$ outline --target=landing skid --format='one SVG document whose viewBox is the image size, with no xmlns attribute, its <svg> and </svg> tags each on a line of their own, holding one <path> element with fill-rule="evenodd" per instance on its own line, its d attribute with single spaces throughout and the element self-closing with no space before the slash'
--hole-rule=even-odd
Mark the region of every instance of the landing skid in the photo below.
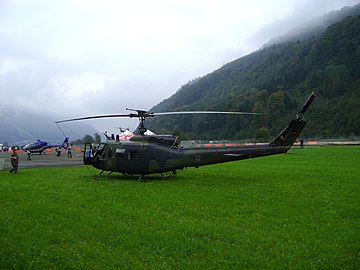
<svg viewBox="0 0 360 270">
<path fill-rule="evenodd" d="M 167 179 L 170 175 L 170 173 L 160 173 L 162 179 Z M 138 180 L 138 182 L 147 182 L 145 176 L 146 175 L 141 175 Z"/>
<path fill-rule="evenodd" d="M 145 175 L 140 175 L 139 179 L 138 177 L 138 182 L 146 182 L 145 177 Z M 129 177 L 133 177 L 134 175 L 133 174 L 123 173 L 124 176 Z"/>
<path fill-rule="evenodd" d="M 171 175 L 171 173 L 170 172 L 166 172 L 164 173 L 160 173 L 162 179 L 166 179 L 170 177 Z M 147 182 L 145 178 L 145 175 L 141 175 L 138 180 L 138 182 Z M 174 172 L 173 170 L 172 174 L 176 174 L 175 170 Z"/>
<path fill-rule="evenodd" d="M 170 177 L 172 173 L 173 174 L 176 174 L 176 171 L 171 171 L 173 172 L 168 172 L 160 173 L 161 179 L 166 179 Z M 139 182 L 147 182 L 147 180 L 146 175 L 143 174 L 139 176 L 138 181 Z M 125 173 L 121 173 L 126 177 L 136 177 L 136 175 Z M 107 180 L 113 172 L 114 171 L 109 171 L 105 178 Z M 100 172 L 98 176 L 102 175 L 105 171 L 104 170 Z M 150 179 L 149 181 L 151 181 Z"/>
<path fill-rule="evenodd" d="M 162 179 L 167 179 L 170 175 L 170 173 L 160 173 Z"/>
<path fill-rule="evenodd" d="M 113 172 L 114 171 L 110 171 L 107 175 L 105 179 L 107 180 L 109 177 Z M 98 176 L 100 176 L 105 172 L 103 169 L 99 174 Z"/>
</svg>

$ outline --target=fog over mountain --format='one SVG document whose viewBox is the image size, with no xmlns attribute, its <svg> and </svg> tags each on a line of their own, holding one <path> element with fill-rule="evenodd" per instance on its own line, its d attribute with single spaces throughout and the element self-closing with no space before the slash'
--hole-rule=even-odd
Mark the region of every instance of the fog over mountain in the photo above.
<svg viewBox="0 0 360 270">
<path fill-rule="evenodd" d="M 0 95 L 2 102 L 0 109 L 0 143 L 34 139 L 61 140 L 63 136 L 53 121 L 91 115 L 126 113 L 125 108 L 148 109 L 170 96 L 188 82 L 205 75 L 232 61 L 255 51 L 272 38 L 283 35 L 293 28 L 328 12 L 359 3 L 359 0 L 278 0 L 270 1 L 264 0 L 244 1 L 230 0 L 134 1 L 119 1 L 81 0 L 25 0 L 21 1 L 0 1 Z M 120 126 L 134 130 L 138 124 L 137 119 L 114 119 L 110 121 L 87 121 L 77 124 L 74 129 L 81 137 L 83 132 L 75 129 L 83 125 L 90 125 L 100 132 L 117 133 L 116 127 Z M 68 130 L 67 134 L 74 139 L 78 138 Z M 92 134 L 95 130 L 86 133 Z"/>
<path fill-rule="evenodd" d="M 346 17 L 360 14 L 360 3 L 351 7 L 348 6 L 336 11 L 334 10 L 321 16 L 315 18 L 305 23 L 296 26 L 285 34 L 271 39 L 269 42 L 265 43 L 263 47 L 271 46 L 271 45 L 283 42 L 296 41 L 301 41 L 315 35 L 317 35 L 325 31 L 327 27 L 333 24 L 342 20 Z"/>
<path fill-rule="evenodd" d="M 72 140 L 82 139 L 85 134 L 95 135 L 93 134 L 98 131 L 85 123 L 70 123 L 66 125 L 60 123 L 60 128 L 55 124 L 52 118 L 45 115 L 31 114 L 27 114 L 25 118 L 23 113 L 9 112 L 3 112 L 0 130 L 0 143 L 5 143 L 9 145 L 21 145 L 27 142 L 39 139 L 54 143 L 58 143 L 64 141 L 64 136 L 62 132 Z"/>
</svg>

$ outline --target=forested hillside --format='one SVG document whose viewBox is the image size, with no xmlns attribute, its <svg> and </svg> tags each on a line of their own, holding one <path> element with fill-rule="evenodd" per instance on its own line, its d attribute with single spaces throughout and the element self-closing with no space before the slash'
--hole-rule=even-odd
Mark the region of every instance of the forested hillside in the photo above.
<svg viewBox="0 0 360 270">
<path fill-rule="evenodd" d="M 319 95 L 305 116 L 309 123 L 301 134 L 306 137 L 324 137 L 355 136 L 360 135 L 360 16 L 350 16 L 330 26 L 322 34 L 300 41 L 285 42 L 267 47 L 225 65 L 221 68 L 203 77 L 188 83 L 178 90 L 174 95 L 155 106 L 152 111 L 214 110 L 231 111 L 263 112 L 267 114 L 263 119 L 259 117 L 229 116 L 219 115 L 213 116 L 201 115 L 193 116 L 189 115 L 154 119 L 150 124 L 150 128 L 160 132 L 185 132 L 189 138 L 206 139 L 214 138 L 219 139 L 231 138 L 241 139 L 258 136 L 265 138 L 272 136 L 279 132 L 301 107 L 305 100 L 312 91 L 316 91 Z M 258 128 L 261 132 L 257 133 Z"/>
</svg>

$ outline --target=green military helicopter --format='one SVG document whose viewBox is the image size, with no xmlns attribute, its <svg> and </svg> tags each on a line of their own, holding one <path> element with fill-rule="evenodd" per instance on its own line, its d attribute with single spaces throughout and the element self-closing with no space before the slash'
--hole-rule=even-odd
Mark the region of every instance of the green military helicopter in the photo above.
<svg viewBox="0 0 360 270">
<path fill-rule="evenodd" d="M 290 122 L 285 129 L 278 134 L 271 142 L 258 144 L 246 145 L 219 146 L 189 147 L 187 148 L 180 146 L 178 137 L 174 135 L 146 135 L 145 118 L 164 115 L 187 114 L 197 113 L 204 114 L 260 114 L 258 113 L 230 112 L 198 111 L 172 112 L 154 113 L 141 110 L 126 109 L 136 113 L 125 114 L 105 115 L 85 117 L 63 120 L 55 122 L 57 124 L 72 121 L 101 118 L 127 117 L 139 119 L 139 125 L 138 129 L 141 134 L 132 137 L 127 141 L 120 141 L 117 137 L 110 138 L 105 142 L 101 142 L 94 151 L 91 144 L 85 144 L 85 148 L 83 160 L 85 165 L 92 165 L 103 172 L 109 172 L 108 176 L 115 171 L 127 175 L 136 175 L 140 176 L 140 181 L 146 175 L 159 173 L 164 177 L 168 172 L 175 174 L 177 170 L 181 170 L 188 167 L 197 167 L 213 164 L 285 153 L 290 149 L 296 140 L 306 123 L 302 118 L 303 115 L 316 97 L 316 93 L 312 92 L 297 115 Z"/>
</svg>

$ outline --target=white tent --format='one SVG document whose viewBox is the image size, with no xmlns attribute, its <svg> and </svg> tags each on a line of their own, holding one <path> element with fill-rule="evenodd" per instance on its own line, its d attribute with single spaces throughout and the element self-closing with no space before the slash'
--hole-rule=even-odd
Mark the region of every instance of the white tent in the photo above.
<svg viewBox="0 0 360 270">
<path fill-rule="evenodd" d="M 130 140 L 131 137 L 135 136 L 135 134 L 128 130 L 126 130 L 119 135 L 119 140 Z M 148 130 L 143 134 L 147 136 L 155 135 L 156 134 L 151 131 L 152 130 Z"/>
<path fill-rule="evenodd" d="M 122 140 L 128 140 L 132 137 L 136 135 L 134 134 L 130 131 L 129 130 L 125 130 L 124 132 L 120 134 L 119 139 Z"/>
<path fill-rule="evenodd" d="M 148 130 L 143 134 L 148 136 L 152 135 L 155 135 L 155 133 L 154 133 L 150 130 Z"/>
</svg>

